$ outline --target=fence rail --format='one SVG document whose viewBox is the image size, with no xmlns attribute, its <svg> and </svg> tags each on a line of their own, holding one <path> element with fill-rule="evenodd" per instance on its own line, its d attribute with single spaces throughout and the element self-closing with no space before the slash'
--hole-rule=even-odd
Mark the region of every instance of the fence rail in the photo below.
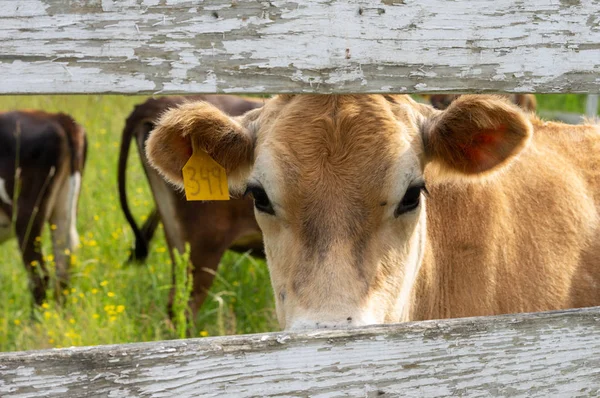
<svg viewBox="0 0 600 398">
<path fill-rule="evenodd" d="M 39 93 L 162 93 L 380 92 L 456 92 L 460 91 L 565 92 L 600 93 L 600 4 L 597 0 L 547 1 L 430 0 L 426 2 L 414 0 L 348 1 L 343 0 L 269 1 L 214 0 L 210 2 L 173 1 L 112 1 L 0 0 L 0 94 Z"/>
<path fill-rule="evenodd" d="M 128 397 L 177 397 L 200 396 L 206 397 L 305 396 L 331 397 L 344 396 L 509 396 L 513 397 L 596 396 L 600 394 L 600 307 L 565 311 L 419 322 L 366 328 L 347 331 L 318 331 L 303 333 L 278 333 L 51 350 L 0 354 L 0 397 L 72 397 L 95 396 Z"/>
</svg>

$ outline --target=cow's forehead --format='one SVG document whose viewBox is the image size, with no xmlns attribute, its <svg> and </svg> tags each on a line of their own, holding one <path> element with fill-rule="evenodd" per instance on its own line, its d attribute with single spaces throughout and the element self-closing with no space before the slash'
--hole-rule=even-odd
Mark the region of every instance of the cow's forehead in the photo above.
<svg viewBox="0 0 600 398">
<path fill-rule="evenodd" d="M 272 109 L 267 111 L 266 120 L 263 120 L 259 140 L 259 146 L 264 143 L 277 153 L 285 156 L 285 161 L 295 164 L 297 168 L 305 165 L 312 167 L 316 161 L 325 167 L 339 163 L 347 163 L 338 171 L 342 172 L 351 170 L 350 163 L 357 163 L 363 166 L 375 163 L 363 156 L 371 154 L 377 148 L 384 157 L 387 152 L 396 152 L 399 145 L 404 146 L 406 142 L 411 140 L 410 134 L 406 134 L 410 128 L 405 123 L 408 118 L 398 117 L 398 109 L 392 110 L 392 106 L 383 96 L 369 95 L 299 95 L 276 101 Z"/>
<path fill-rule="evenodd" d="M 389 102 L 383 96 L 318 96 L 304 95 L 280 101 L 277 111 L 264 126 L 259 143 L 255 174 L 279 204 L 289 211 L 322 220 L 325 211 L 331 216 L 336 213 L 364 218 L 365 212 L 388 200 L 391 189 L 390 182 L 400 172 L 418 172 L 417 158 L 413 155 L 407 163 L 406 154 L 411 152 L 414 136 L 407 125 L 392 112 Z"/>
</svg>

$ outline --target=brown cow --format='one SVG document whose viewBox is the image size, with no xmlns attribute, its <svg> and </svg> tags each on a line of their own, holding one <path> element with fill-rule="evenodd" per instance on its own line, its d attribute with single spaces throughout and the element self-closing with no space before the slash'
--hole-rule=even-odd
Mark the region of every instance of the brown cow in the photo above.
<svg viewBox="0 0 600 398">
<path fill-rule="evenodd" d="M 532 112 L 536 112 L 537 106 L 537 101 L 535 95 L 531 94 L 506 94 L 505 97 L 526 111 Z M 434 108 L 442 110 L 446 109 L 452 102 L 461 96 L 460 94 L 434 94 L 430 95 L 423 95 L 423 97 L 429 101 Z"/>
<path fill-rule="evenodd" d="M 192 140 L 229 171 L 231 188 L 246 189 L 254 196 L 257 220 L 263 232 L 267 258 L 276 299 L 278 319 L 283 328 L 334 327 L 415 320 L 549 310 L 600 304 L 600 126 L 575 126 L 541 121 L 498 96 L 461 96 L 442 112 L 403 96 L 359 95 L 282 95 L 240 118 L 231 118 L 207 103 L 189 103 L 165 113 L 147 142 L 149 160 L 170 182 L 181 184 L 180 170 Z"/>
<path fill-rule="evenodd" d="M 164 97 L 148 100 L 135 108 L 128 118 L 122 136 L 118 170 L 118 181 L 121 205 L 127 219 L 135 235 L 135 244 L 132 254 L 132 259 L 143 260 L 148 256 L 148 245 L 160 220 L 163 224 L 172 261 L 174 248 L 184 253 L 186 241 L 191 245 L 191 261 L 194 267 L 193 276 L 193 291 L 190 303 L 192 314 L 196 313 L 204 300 L 214 278 L 214 273 L 223 254 L 228 248 L 240 252 L 249 252 L 255 256 L 264 257 L 262 238 L 254 217 L 252 199 L 236 199 L 228 201 L 204 202 L 186 201 L 184 193 L 167 183 L 148 164 L 144 149 L 146 140 L 156 121 L 165 111 L 189 101 L 206 101 L 227 114 L 236 116 L 261 106 L 264 101 L 245 99 L 233 96 L 218 95 L 188 97 Z M 151 188 L 159 212 L 153 210 L 140 231 L 128 206 L 126 194 L 126 165 L 132 136 L 135 138 L 142 163 Z M 174 290 L 172 288 L 169 303 L 169 311 L 171 311 Z"/>
<path fill-rule="evenodd" d="M 36 304 L 41 304 L 45 298 L 50 277 L 40 248 L 40 238 L 45 221 L 50 224 L 56 268 L 57 292 L 67 285 L 69 277 L 70 254 L 80 244 L 76 228 L 76 215 L 82 175 L 86 157 L 87 143 L 84 129 L 69 116 L 62 113 L 54 114 L 38 111 L 15 111 L 0 114 L 0 243 L 16 234 L 24 263 L 28 272 L 30 288 Z"/>
</svg>

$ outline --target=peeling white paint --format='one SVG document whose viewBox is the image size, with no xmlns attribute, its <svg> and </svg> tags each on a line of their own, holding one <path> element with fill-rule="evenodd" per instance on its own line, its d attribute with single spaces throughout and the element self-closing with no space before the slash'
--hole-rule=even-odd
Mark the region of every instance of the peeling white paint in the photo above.
<svg viewBox="0 0 600 398">
<path fill-rule="evenodd" d="M 569 311 L 432 321 L 333 331 L 314 330 L 302 333 L 287 332 L 257 335 L 235 336 L 113 346 L 104 346 L 17 353 L 0 353 L 0 395 L 37 397 L 84 396 L 220 397 L 287 396 L 364 396 L 365 392 L 389 396 L 509 396 L 514 397 L 597 396 L 600 391 L 600 307 Z M 123 358 L 118 364 L 109 362 L 116 357 Z"/>
<path fill-rule="evenodd" d="M 111 0 L 92 2 L 85 7 L 50 1 L 24 1 L 0 0 L 0 40 L 2 44 L 0 70 L 3 80 L 0 93 L 15 93 L 190 92 L 255 92 L 259 86 L 262 92 L 368 92 L 407 91 L 476 91 L 600 92 L 600 17 L 600 5 L 597 1 L 551 2 L 536 0 L 518 3 L 472 0 L 415 2 L 411 0 L 396 4 L 347 2 L 340 0 L 308 0 L 304 2 L 237 2 L 233 8 L 230 0 L 219 0 L 192 5 L 184 1 L 168 1 L 166 6 L 158 0 L 115 2 Z"/>
</svg>

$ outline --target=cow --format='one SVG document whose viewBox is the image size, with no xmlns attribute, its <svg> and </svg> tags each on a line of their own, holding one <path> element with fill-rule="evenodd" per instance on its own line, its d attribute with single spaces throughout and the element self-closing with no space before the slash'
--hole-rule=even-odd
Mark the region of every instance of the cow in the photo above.
<svg viewBox="0 0 600 398">
<path fill-rule="evenodd" d="M 505 97 L 526 111 L 531 112 L 536 112 L 537 106 L 537 101 L 535 95 L 531 94 L 506 94 Z M 460 97 L 460 94 L 431 94 L 422 96 L 429 101 L 434 108 L 442 110 L 446 109 L 450 104 L 453 101 Z"/>
<path fill-rule="evenodd" d="M 248 198 L 209 202 L 187 201 L 182 191 L 165 182 L 148 163 L 145 153 L 145 143 L 158 118 L 168 110 L 190 101 L 205 101 L 228 115 L 239 116 L 250 110 L 262 106 L 263 100 L 223 95 L 207 95 L 205 96 L 176 96 L 151 98 L 136 107 L 127 119 L 122 135 L 118 168 L 118 185 L 121 207 L 134 233 L 135 241 L 130 260 L 142 261 L 147 257 L 149 243 L 158 225 L 162 220 L 172 262 L 174 264 L 173 249 L 184 252 L 186 242 L 190 244 L 190 260 L 193 266 L 193 289 L 189 304 L 191 315 L 196 314 L 205 298 L 215 276 L 215 272 L 224 253 L 228 249 L 243 253 L 247 252 L 259 258 L 264 258 L 262 236 L 254 216 L 252 200 Z M 152 210 L 141 229 L 137 225 L 128 205 L 126 193 L 126 168 L 130 145 L 134 137 L 137 145 L 138 152 L 158 210 Z M 174 294 L 174 286 L 169 297 L 168 310 L 171 317 Z"/>
<path fill-rule="evenodd" d="M 403 95 L 280 95 L 241 117 L 232 118 L 206 102 L 185 103 L 163 115 L 146 143 L 149 162 L 171 183 L 181 185 L 181 169 L 191 145 L 202 148 L 227 170 L 231 190 L 249 193 L 254 198 L 256 219 L 262 230 L 279 323 L 283 329 L 335 328 L 407 321 L 562 309 L 600 304 L 600 131 L 599 125 L 574 126 L 542 121 L 499 96 L 463 95 L 442 112 Z"/>
<path fill-rule="evenodd" d="M 68 285 L 71 254 L 80 243 L 76 227 L 77 211 L 82 176 L 87 154 L 87 142 L 85 130 L 69 115 L 62 113 L 48 113 L 36 110 L 0 112 L 0 244 L 16 235 L 24 264 L 28 274 L 30 288 L 35 304 L 40 305 L 45 300 L 50 278 L 41 249 L 41 234 L 45 223 L 49 223 L 52 240 L 56 275 L 55 293 L 60 297 L 59 292 Z"/>
</svg>

